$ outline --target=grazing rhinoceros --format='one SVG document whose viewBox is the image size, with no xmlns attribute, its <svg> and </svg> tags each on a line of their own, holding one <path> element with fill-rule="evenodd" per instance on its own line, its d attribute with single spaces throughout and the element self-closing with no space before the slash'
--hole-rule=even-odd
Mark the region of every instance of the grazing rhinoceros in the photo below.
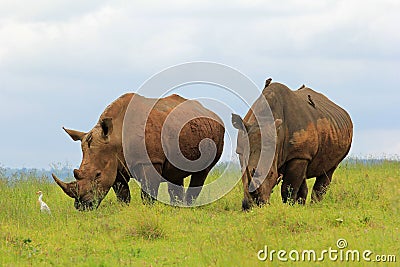
<svg viewBox="0 0 400 267">
<path fill-rule="evenodd" d="M 185 99 L 176 94 L 160 99 L 152 99 L 154 105 L 147 119 L 144 132 L 139 133 L 134 128 L 132 135 L 123 128 L 124 118 L 127 114 L 128 104 L 130 112 L 141 114 L 140 103 L 136 101 L 136 106 L 129 105 L 130 101 L 134 98 L 140 101 L 152 100 L 132 93 L 128 93 L 120 97 L 110 104 L 101 115 L 99 120 L 95 127 L 87 133 L 63 128 L 74 141 L 81 141 L 83 156 L 80 168 L 73 171 L 76 181 L 65 183 L 60 180 L 53 174 L 54 179 L 67 195 L 75 199 L 75 207 L 80 210 L 97 207 L 112 186 L 119 200 L 128 203 L 130 202 L 130 193 L 128 184 L 131 174 L 126 162 L 133 159 L 125 159 L 123 140 L 123 135 L 128 135 L 132 142 L 141 141 L 145 144 L 150 164 L 145 164 L 130 162 L 134 169 L 132 175 L 142 184 L 142 198 L 144 202 L 152 202 L 157 195 L 161 179 L 154 177 L 153 169 L 166 180 L 170 182 L 168 186 L 171 201 L 182 201 L 186 200 L 189 205 L 196 199 L 209 172 L 219 159 L 223 151 L 224 127 L 222 121 L 216 114 L 203 107 L 199 102 Z M 214 141 L 216 150 L 215 157 L 213 157 L 210 164 L 201 170 L 194 172 L 177 168 L 166 158 L 161 141 L 161 132 L 164 122 L 170 113 L 183 103 L 188 103 L 184 108 L 184 113 L 192 114 L 194 119 L 187 121 L 180 121 L 175 116 L 176 129 L 169 130 L 178 132 L 179 138 L 179 147 L 183 156 L 190 161 L 194 161 L 200 157 L 201 152 L 200 141 L 205 139 Z M 184 200 L 183 179 L 191 174 L 191 180 Z M 135 147 L 129 148 L 134 151 Z"/>
<path fill-rule="evenodd" d="M 243 175 L 242 179 L 244 190 L 244 198 L 242 204 L 243 210 L 247 210 L 255 203 L 259 205 L 269 202 L 273 187 L 283 178 L 281 193 L 283 202 L 299 203 L 304 204 L 308 193 L 306 179 L 316 177 L 312 195 L 312 201 L 320 201 L 325 193 L 330 183 L 334 172 L 338 165 L 349 152 L 352 140 L 353 130 L 352 122 L 347 112 L 323 95 L 303 86 L 295 92 L 291 90 L 283 84 L 267 82 L 261 96 L 256 101 L 243 120 L 239 115 L 232 114 L 232 125 L 239 130 L 237 144 L 237 152 L 240 158 Z M 260 131 L 264 131 L 276 140 L 276 145 L 272 150 L 271 168 L 261 171 L 262 175 L 256 170 L 263 170 L 263 161 L 257 166 L 261 148 Z M 274 118 L 269 122 L 259 126 L 253 111 L 259 107 L 258 103 L 266 100 Z M 247 162 L 243 158 L 246 144 L 249 145 Z M 265 109 L 259 113 L 269 113 Z"/>
</svg>

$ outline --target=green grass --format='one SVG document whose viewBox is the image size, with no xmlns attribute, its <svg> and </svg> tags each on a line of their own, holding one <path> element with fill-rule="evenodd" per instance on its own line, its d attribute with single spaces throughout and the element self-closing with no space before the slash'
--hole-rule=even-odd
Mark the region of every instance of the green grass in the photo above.
<svg viewBox="0 0 400 267">
<path fill-rule="evenodd" d="M 336 242 L 340 237 L 348 241 L 347 249 L 363 251 L 367 249 L 373 251 L 373 257 L 377 254 L 397 254 L 397 263 L 386 263 L 381 266 L 395 266 L 400 260 L 399 202 L 400 188 L 400 162 L 385 161 L 376 165 L 342 164 L 335 174 L 330 188 L 323 202 L 311 205 L 309 199 L 305 206 L 289 206 L 281 203 L 279 189 L 275 189 L 269 206 L 254 209 L 250 212 L 241 212 L 242 189 L 240 183 L 227 195 L 213 204 L 195 208 L 178 208 L 158 203 L 152 206 L 142 206 L 139 190 L 135 183 L 131 182 L 132 203 L 128 206 L 117 203 L 114 193 L 110 192 L 97 210 L 90 212 L 77 212 L 73 206 L 73 200 L 67 197 L 55 184 L 29 174 L 23 175 L 13 182 L 0 178 L 0 266 L 125 266 L 160 266 L 164 265 L 193 266 L 265 266 L 271 263 L 257 260 L 257 252 L 267 244 L 269 250 L 296 250 L 313 249 L 318 253 L 325 249 L 337 249 Z M 35 191 L 43 190 L 45 200 L 52 210 L 52 215 L 40 214 Z M 324 262 L 298 263 L 296 265 L 337 265 L 326 257 Z M 294 262 L 279 262 L 275 256 L 273 265 L 291 266 Z M 362 261 L 351 265 L 366 265 Z M 314 180 L 309 181 L 310 192 Z M 209 180 L 216 179 L 210 175 Z M 351 263 L 343 262 L 345 266 Z"/>
</svg>

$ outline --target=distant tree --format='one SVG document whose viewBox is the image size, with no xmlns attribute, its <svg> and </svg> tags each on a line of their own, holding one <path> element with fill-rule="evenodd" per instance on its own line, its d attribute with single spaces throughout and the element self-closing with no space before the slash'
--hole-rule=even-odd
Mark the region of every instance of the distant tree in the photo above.
<svg viewBox="0 0 400 267">
<path fill-rule="evenodd" d="M 4 178 L 6 173 L 6 171 L 4 167 L 0 164 L 0 178 Z"/>
</svg>

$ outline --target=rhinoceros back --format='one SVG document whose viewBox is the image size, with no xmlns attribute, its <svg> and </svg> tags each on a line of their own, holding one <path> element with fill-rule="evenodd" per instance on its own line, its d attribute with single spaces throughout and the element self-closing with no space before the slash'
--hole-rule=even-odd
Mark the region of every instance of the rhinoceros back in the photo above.
<svg viewBox="0 0 400 267">
<path fill-rule="evenodd" d="M 338 165 L 343 158 L 348 154 L 351 145 L 353 132 L 353 126 L 350 117 L 346 111 L 321 94 L 309 88 L 304 88 L 294 91 L 282 84 L 278 83 L 273 83 L 263 90 L 263 95 L 267 99 L 276 120 L 278 118 L 283 120 L 284 134 L 281 134 L 278 144 L 279 166 L 283 166 L 292 159 L 304 159 L 310 161 L 308 177 L 318 176 L 322 174 L 326 171 Z"/>
<path fill-rule="evenodd" d="M 159 99 L 151 99 L 136 95 L 132 99 L 124 119 L 130 124 L 125 126 L 124 133 L 127 137 L 129 135 L 130 144 L 125 146 L 127 150 L 123 153 L 129 156 L 130 166 L 141 164 L 164 164 L 166 160 L 166 154 L 174 154 L 177 147 L 185 158 L 192 161 L 200 158 L 199 145 L 200 141 L 206 138 L 213 140 L 217 149 L 213 165 L 217 162 L 222 153 L 224 133 L 224 127 L 221 119 L 214 113 L 203 107 L 199 102 L 183 98 L 177 95 L 172 95 L 168 97 Z M 179 145 L 173 146 L 174 142 Z"/>
<path fill-rule="evenodd" d="M 288 146 L 288 161 L 292 158 L 304 158 L 310 161 L 307 176 L 312 177 L 321 175 L 328 170 L 338 165 L 349 152 L 352 140 L 353 130 L 351 119 L 347 112 L 323 95 L 309 88 L 304 88 L 293 92 L 293 98 L 298 106 L 295 117 L 287 118 L 290 136 Z M 300 130 L 297 123 L 293 122 L 294 119 L 301 122 Z M 291 129 L 290 124 L 298 126 Z"/>
</svg>

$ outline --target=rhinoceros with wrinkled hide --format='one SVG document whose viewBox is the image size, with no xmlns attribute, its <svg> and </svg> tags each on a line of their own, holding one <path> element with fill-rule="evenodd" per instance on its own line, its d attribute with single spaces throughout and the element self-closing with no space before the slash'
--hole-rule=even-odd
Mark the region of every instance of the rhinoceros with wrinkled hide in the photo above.
<svg viewBox="0 0 400 267">
<path fill-rule="evenodd" d="M 232 125 L 239 130 L 237 142 L 237 152 L 241 160 L 242 174 L 242 181 L 244 189 L 244 198 L 242 204 L 243 210 L 248 210 L 254 203 L 261 205 L 268 203 L 273 189 L 282 178 L 281 194 L 283 202 L 299 203 L 304 204 L 308 193 L 306 179 L 316 177 L 312 193 L 312 201 L 320 201 L 325 193 L 327 188 L 331 182 L 332 176 L 339 164 L 349 152 L 352 143 L 353 127 L 351 119 L 347 112 L 323 95 L 311 89 L 304 86 L 294 92 L 284 85 L 279 83 L 272 83 L 268 81 L 261 95 L 256 101 L 243 120 L 239 115 L 232 114 Z M 271 135 L 270 138 L 275 138 L 276 142 L 275 150 L 270 169 L 263 171 L 263 178 L 255 169 L 263 169 L 263 162 L 258 163 L 261 148 L 260 131 Z M 267 101 L 273 116 L 273 121 L 260 125 L 252 111 L 260 107 L 259 102 Z M 249 146 L 248 161 L 243 160 L 243 154 L 247 143 Z M 250 187 L 257 189 L 248 191 Z M 267 113 L 266 109 L 260 113 Z"/>
<path fill-rule="evenodd" d="M 142 184 L 142 198 L 144 202 L 152 202 L 157 195 L 161 180 L 153 175 L 154 169 L 165 181 L 169 181 L 168 185 L 171 202 L 185 201 L 190 205 L 198 196 L 208 174 L 211 169 L 217 162 L 222 154 L 224 138 L 224 127 L 221 119 L 214 113 L 202 106 L 198 101 L 184 99 L 178 95 L 173 95 L 158 99 L 149 99 L 133 93 L 128 93 L 120 97 L 110 104 L 101 115 L 96 126 L 87 133 L 63 128 L 74 141 L 80 141 L 83 154 L 83 158 L 80 167 L 73 172 L 76 181 L 65 183 L 52 174 L 55 181 L 67 195 L 75 199 L 75 207 L 79 210 L 97 208 L 112 186 L 119 201 L 129 203 L 131 197 L 128 182 L 132 175 Z M 172 131 L 177 131 L 180 152 L 188 161 L 194 161 L 200 157 L 203 151 L 199 151 L 199 145 L 205 138 L 215 143 L 216 152 L 210 163 L 201 170 L 194 172 L 177 168 L 166 158 L 161 141 L 161 132 L 165 121 L 172 110 L 185 103 L 181 112 L 192 115 L 193 119 L 189 121 L 179 121 L 179 117 L 175 117 Z M 125 159 L 123 140 L 123 134 L 130 145 L 144 143 L 149 162 L 129 162 L 132 168 L 127 167 L 127 160 L 132 161 L 133 159 Z M 135 114 L 139 117 L 147 116 L 145 131 L 139 133 L 137 129 L 131 129 L 132 133 L 126 130 L 123 126 L 128 107 L 130 107 L 130 112 Z M 153 103 L 149 114 L 144 114 L 139 103 L 149 101 Z M 185 196 L 183 185 L 184 178 L 191 175 L 190 183 Z M 133 105 L 128 105 L 134 97 L 138 102 Z M 134 153 L 137 148 L 129 147 Z M 168 146 L 168 137 L 166 141 Z M 133 173 L 129 172 L 133 169 Z"/>
</svg>

